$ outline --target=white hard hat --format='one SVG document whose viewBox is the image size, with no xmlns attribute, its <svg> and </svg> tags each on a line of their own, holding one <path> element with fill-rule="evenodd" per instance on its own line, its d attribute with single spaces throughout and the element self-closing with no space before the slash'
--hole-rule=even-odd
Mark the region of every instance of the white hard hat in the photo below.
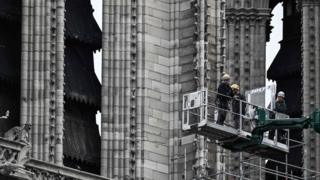
<svg viewBox="0 0 320 180">
<path fill-rule="evenodd" d="M 283 91 L 279 91 L 277 95 L 278 97 L 282 97 L 285 98 L 285 93 Z"/>
<path fill-rule="evenodd" d="M 230 76 L 228 74 L 224 74 L 222 77 L 222 80 L 230 80 Z"/>
</svg>

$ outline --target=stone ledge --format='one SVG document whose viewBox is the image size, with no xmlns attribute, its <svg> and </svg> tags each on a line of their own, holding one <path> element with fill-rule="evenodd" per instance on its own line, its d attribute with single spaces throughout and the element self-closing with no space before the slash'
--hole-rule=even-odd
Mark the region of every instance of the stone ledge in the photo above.
<svg viewBox="0 0 320 180">
<path fill-rule="evenodd" d="M 76 179 L 85 180 L 112 180 L 108 178 L 107 178 L 94 174 L 86 172 L 71 168 L 50 163 L 33 159 L 30 159 L 29 161 L 25 163 L 25 167 L 28 169 L 45 173 L 54 174 L 65 177 L 66 178 Z"/>
</svg>

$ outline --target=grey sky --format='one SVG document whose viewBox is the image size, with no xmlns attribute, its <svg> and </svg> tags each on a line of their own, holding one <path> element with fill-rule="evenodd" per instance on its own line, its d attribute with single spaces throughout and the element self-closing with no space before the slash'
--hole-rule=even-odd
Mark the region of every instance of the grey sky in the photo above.
<svg viewBox="0 0 320 180">
<path fill-rule="evenodd" d="M 97 22 L 101 29 L 102 29 L 102 0 L 91 0 L 92 5 L 94 10 L 93 14 Z M 101 67 L 102 63 L 101 58 L 101 51 L 97 51 L 94 55 L 94 63 L 95 71 L 97 75 L 97 76 L 101 83 Z"/>
<path fill-rule="evenodd" d="M 282 27 L 283 9 L 282 4 L 278 4 L 272 12 L 274 16 L 272 18 L 271 25 L 274 27 L 270 36 L 270 41 L 267 43 L 266 48 L 266 70 L 268 69 L 280 48 L 280 44 L 279 43 L 282 39 Z M 268 85 L 271 84 L 271 81 L 266 81 L 267 86 Z"/>
<path fill-rule="evenodd" d="M 272 33 L 270 37 L 270 42 L 267 43 L 266 53 L 266 57 L 267 61 L 266 62 L 267 68 L 269 67 L 272 61 L 276 55 L 280 47 L 279 41 L 281 41 L 282 37 L 282 23 L 283 13 L 282 4 L 279 4 L 273 11 L 274 16 L 272 18 L 271 24 L 274 28 L 273 27 Z"/>
<path fill-rule="evenodd" d="M 94 10 L 93 14 L 97 22 L 101 29 L 102 29 L 102 0 L 91 0 L 92 5 Z M 94 55 L 94 65 L 95 71 L 97 76 L 100 81 L 101 82 L 102 82 L 101 79 L 102 75 L 101 77 L 102 64 L 101 51 L 97 51 Z M 99 127 L 99 132 L 101 135 L 101 114 L 99 111 L 96 115 L 96 123 Z"/>
</svg>

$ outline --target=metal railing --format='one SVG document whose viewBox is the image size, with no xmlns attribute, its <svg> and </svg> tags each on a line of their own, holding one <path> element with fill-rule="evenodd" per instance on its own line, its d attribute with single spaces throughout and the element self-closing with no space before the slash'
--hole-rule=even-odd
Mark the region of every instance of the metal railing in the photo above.
<svg viewBox="0 0 320 180">
<path fill-rule="evenodd" d="M 263 109 L 266 113 L 266 119 L 285 119 L 290 117 L 285 114 L 276 112 L 270 109 L 253 104 L 240 99 L 226 96 L 213 91 L 207 91 L 201 95 L 208 95 L 202 99 L 205 99 L 205 103 L 198 102 L 198 106 L 183 112 L 192 114 L 193 120 L 189 121 L 190 125 L 195 125 L 198 123 L 202 122 L 202 126 L 205 122 L 217 123 L 219 113 L 224 112 L 226 117 L 223 125 L 236 129 L 239 131 L 244 131 L 250 133 L 258 124 L 257 109 Z M 319 172 L 294 165 L 288 163 L 288 154 L 284 155 L 285 161 L 280 161 L 275 159 L 256 157 L 253 153 L 253 157 L 259 158 L 259 162 L 245 158 L 240 158 L 240 166 L 238 170 L 239 172 L 227 170 L 218 171 L 213 174 L 207 176 L 208 179 L 213 178 L 230 177 L 242 179 L 250 179 L 251 172 L 256 172 L 262 179 L 262 175 L 267 173 L 273 175 L 277 178 L 281 177 L 285 178 L 298 180 L 308 178 L 306 179 L 315 179 L 316 177 L 320 177 L 320 172 Z M 304 145 L 303 143 L 290 139 L 289 130 L 283 130 L 279 131 L 275 130 L 275 134 L 273 138 L 269 135 L 270 131 L 264 133 L 264 139 L 268 139 L 273 140 L 275 144 L 279 143 L 284 144 L 290 149 Z M 217 96 L 224 97 L 229 99 L 227 106 L 221 106 L 217 100 Z M 295 171 L 299 171 L 303 173 L 308 172 L 313 176 L 307 177 L 294 174 Z M 277 164 L 273 170 L 265 166 L 268 161 Z M 294 142 L 299 144 L 297 145 L 289 146 L 289 142 Z M 200 115 L 201 111 L 206 113 L 207 116 Z M 249 170 L 244 170 L 244 166 L 249 167 Z M 241 151 L 239 157 L 243 157 Z M 239 124 L 235 124 L 237 120 Z M 232 107 L 237 105 L 239 107 Z"/>
<path fill-rule="evenodd" d="M 183 95 L 183 111 L 182 115 L 183 123 L 183 130 L 186 130 L 195 125 L 200 126 L 206 125 L 208 116 L 207 112 L 208 98 L 206 89 L 202 91 L 199 91 Z"/>
<path fill-rule="evenodd" d="M 259 178 L 260 179 L 264 179 L 266 174 L 272 175 L 276 178 L 274 179 L 283 178 L 294 180 L 315 179 L 320 177 L 320 172 L 308 169 L 291 164 L 286 161 L 283 162 L 278 160 L 272 159 L 267 159 L 258 157 L 247 159 L 245 158 L 239 162 L 240 166 L 245 166 L 248 168 L 241 173 L 240 172 L 240 167 L 232 169 L 227 168 L 222 171 L 217 171 L 212 174 L 208 174 L 208 178 L 222 179 L 227 178 L 225 179 L 231 178 L 235 178 L 244 180 L 253 178 L 255 179 Z M 304 172 L 309 172 L 313 176 L 305 177 L 303 176 Z M 274 168 L 270 168 L 265 165 L 268 163 L 274 163 Z M 301 172 L 301 174 L 297 176 L 296 172 Z"/>
<path fill-rule="evenodd" d="M 192 93 L 184 95 L 183 108 L 183 129 L 186 130 L 192 126 L 196 125 L 200 127 L 206 124 L 207 122 L 220 123 L 220 125 L 231 127 L 239 131 L 243 131 L 249 133 L 258 125 L 257 109 L 263 109 L 266 113 L 268 120 L 271 115 L 273 115 L 275 119 L 279 118 L 284 119 L 289 117 L 288 115 L 271 110 L 264 107 L 261 107 L 243 100 L 221 94 L 214 91 L 199 91 Z M 280 143 L 288 145 L 289 143 L 289 130 L 274 130 L 272 131 L 265 132 L 264 137 L 274 141 L 275 144 Z M 221 99 L 227 100 L 225 102 L 221 102 Z M 222 125 L 221 119 L 225 119 Z"/>
</svg>

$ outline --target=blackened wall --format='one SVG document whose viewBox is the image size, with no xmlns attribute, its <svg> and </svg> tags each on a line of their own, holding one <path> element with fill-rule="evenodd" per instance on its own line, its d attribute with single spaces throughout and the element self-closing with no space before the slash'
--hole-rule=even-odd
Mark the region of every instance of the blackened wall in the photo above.
<svg viewBox="0 0 320 180">
<path fill-rule="evenodd" d="M 100 107 L 100 103 L 101 85 L 96 76 L 94 71 L 93 52 L 101 48 L 101 32 L 92 14 L 93 10 L 91 6 L 90 0 L 67 0 L 66 3 L 65 56 L 65 87 L 64 85 L 65 95 L 64 100 L 65 100 L 64 143 L 64 165 L 81 170 L 99 174 L 100 170 L 100 139 L 99 130 L 97 125 L 95 116 Z"/>
<path fill-rule="evenodd" d="M 277 85 L 277 91 L 284 91 L 286 95 L 287 113 L 292 118 L 298 118 L 302 116 L 302 72 L 301 33 L 301 13 L 294 8 L 290 7 L 296 7 L 295 2 L 291 0 L 284 0 L 283 37 L 283 39 L 280 43 L 281 47 L 278 53 L 273 62 L 268 70 L 267 75 L 268 79 L 276 81 Z M 290 141 L 290 147 L 295 147 L 290 149 L 290 153 L 288 155 L 288 163 L 302 168 L 302 146 Z M 302 130 L 290 130 L 290 139 L 296 140 L 302 142 Z M 285 167 L 280 165 L 276 163 L 267 163 L 267 167 L 275 170 L 278 165 L 279 170 L 285 172 Z M 300 170 L 293 168 L 289 168 L 288 171 L 294 175 L 300 176 L 303 174 Z M 266 174 L 266 179 L 275 179 L 275 176 L 270 174 Z M 285 157 L 280 157 L 276 160 L 279 160 L 285 163 Z"/>
<path fill-rule="evenodd" d="M 20 109 L 17 107 L 20 107 L 19 103 L 20 99 L 20 74 L 21 40 L 21 16 L 21 0 L 0 0 L 0 116 L 3 116 L 8 109 L 10 111 L 10 115 L 8 119 L 0 119 L 0 135 L 2 135 L 11 128 L 19 125 Z"/>
</svg>

